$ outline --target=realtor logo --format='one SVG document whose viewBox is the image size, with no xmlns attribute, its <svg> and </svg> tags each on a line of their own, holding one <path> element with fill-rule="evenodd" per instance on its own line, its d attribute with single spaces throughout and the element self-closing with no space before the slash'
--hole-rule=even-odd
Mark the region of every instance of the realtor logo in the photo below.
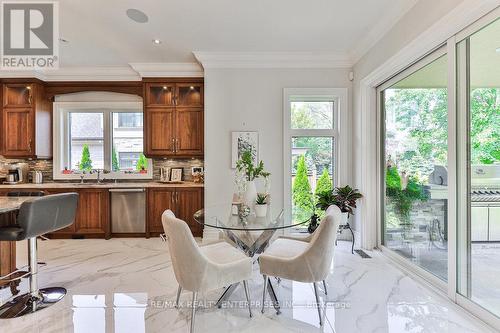
<svg viewBox="0 0 500 333">
<path fill-rule="evenodd" d="M 3 1 L 1 4 L 1 57 L 0 68 L 3 70 L 24 70 L 53 69 L 58 68 L 58 3 L 53 1 L 34 2 L 22 1 Z"/>
</svg>

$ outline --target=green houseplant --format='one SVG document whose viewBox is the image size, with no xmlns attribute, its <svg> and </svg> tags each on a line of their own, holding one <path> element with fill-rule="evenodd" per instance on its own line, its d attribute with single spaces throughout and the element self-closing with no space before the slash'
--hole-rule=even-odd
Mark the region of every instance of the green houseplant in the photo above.
<svg viewBox="0 0 500 333">
<path fill-rule="evenodd" d="M 255 209 L 256 217 L 265 217 L 267 214 L 268 194 L 264 193 L 258 193 L 256 198 L 255 205 Z"/>
<path fill-rule="evenodd" d="M 270 176 L 270 173 L 264 170 L 264 165 L 263 161 L 258 162 L 257 165 L 254 165 L 252 154 L 250 150 L 245 150 L 242 154 L 239 160 L 237 161 L 236 166 L 237 171 L 243 173 L 246 179 L 246 188 L 243 200 L 246 205 L 250 207 L 253 207 L 257 198 L 257 192 L 256 188 L 255 179 L 261 177 L 266 178 Z"/>
<path fill-rule="evenodd" d="M 356 201 L 363 197 L 363 196 L 358 189 L 354 189 L 348 185 L 342 187 L 335 187 L 333 191 L 327 191 L 317 194 L 317 202 L 316 207 L 322 210 L 326 210 L 330 205 L 335 205 L 339 207 L 342 212 L 352 215 L 354 214 L 353 211 L 356 207 Z"/>
</svg>

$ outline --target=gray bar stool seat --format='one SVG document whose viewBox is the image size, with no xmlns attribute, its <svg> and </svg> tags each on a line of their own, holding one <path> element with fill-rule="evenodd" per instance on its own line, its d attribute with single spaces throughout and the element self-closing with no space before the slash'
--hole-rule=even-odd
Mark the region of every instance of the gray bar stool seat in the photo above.
<svg viewBox="0 0 500 333">
<path fill-rule="evenodd" d="M 66 289 L 57 287 L 39 289 L 37 276 L 38 272 L 37 249 L 37 237 L 43 234 L 52 232 L 66 227 L 74 223 L 75 216 L 78 202 L 78 193 L 65 193 L 54 195 L 35 197 L 25 202 L 21 205 L 17 219 L 18 226 L 12 226 L 0 227 L 0 241 L 15 241 L 28 240 L 29 282 L 29 292 L 25 294 L 20 295 L 0 306 L 0 319 L 19 317 L 45 308 L 61 300 L 66 295 Z"/>
</svg>

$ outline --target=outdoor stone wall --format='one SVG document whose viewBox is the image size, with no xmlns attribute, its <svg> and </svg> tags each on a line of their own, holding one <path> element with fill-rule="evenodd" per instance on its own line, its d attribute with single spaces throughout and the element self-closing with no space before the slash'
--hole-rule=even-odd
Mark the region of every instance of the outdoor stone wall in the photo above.
<svg viewBox="0 0 500 333">
<path fill-rule="evenodd" d="M 387 234 L 386 236 L 388 241 L 395 240 L 401 237 L 404 231 L 407 237 L 418 238 L 427 241 L 429 237 L 428 231 L 428 227 L 430 227 L 433 220 L 438 219 L 442 228 L 444 228 L 444 224 L 447 213 L 447 204 L 446 200 L 438 199 L 428 199 L 430 200 L 416 202 L 413 204 L 409 219 L 410 226 L 400 226 L 396 227 L 392 226 L 387 228 Z M 394 211 L 394 205 L 388 200 L 386 208 L 388 213 Z M 392 216 L 389 218 L 395 218 L 396 214 L 386 214 Z"/>
</svg>

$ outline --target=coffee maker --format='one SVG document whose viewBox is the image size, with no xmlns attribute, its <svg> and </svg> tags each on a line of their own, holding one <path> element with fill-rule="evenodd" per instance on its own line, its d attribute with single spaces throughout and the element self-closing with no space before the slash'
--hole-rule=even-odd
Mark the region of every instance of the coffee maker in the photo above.
<svg viewBox="0 0 500 333">
<path fill-rule="evenodd" d="M 26 163 L 12 163 L 14 164 L 9 164 L 6 166 L 7 174 L 7 179 L 4 183 L 8 184 L 12 184 L 27 183 L 28 181 L 28 177 L 29 165 Z"/>
</svg>

